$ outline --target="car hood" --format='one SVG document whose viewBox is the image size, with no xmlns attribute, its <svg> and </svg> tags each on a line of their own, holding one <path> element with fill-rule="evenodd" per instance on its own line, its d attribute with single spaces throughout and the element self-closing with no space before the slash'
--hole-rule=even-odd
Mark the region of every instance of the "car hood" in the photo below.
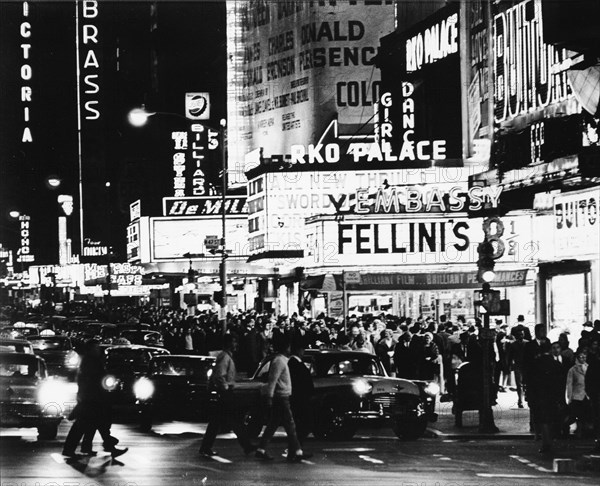
<svg viewBox="0 0 600 486">
<path fill-rule="evenodd" d="M 333 375 L 314 379 L 315 388 L 346 385 L 352 386 L 352 383 L 358 380 L 365 380 L 369 382 L 373 388 L 372 391 L 373 394 L 403 393 L 408 394 L 420 395 L 420 391 L 418 385 L 409 380 L 397 378 L 365 375 L 361 376 L 345 376 Z"/>
</svg>

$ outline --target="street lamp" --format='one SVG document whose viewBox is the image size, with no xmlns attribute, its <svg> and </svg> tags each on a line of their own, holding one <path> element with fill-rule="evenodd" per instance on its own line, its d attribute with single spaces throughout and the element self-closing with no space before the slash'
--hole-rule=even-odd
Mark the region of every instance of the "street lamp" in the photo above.
<svg viewBox="0 0 600 486">
<path fill-rule="evenodd" d="M 226 128 L 226 119 L 220 119 L 220 127 L 214 127 L 204 123 L 200 123 L 190 119 L 180 114 L 169 112 L 152 112 L 148 111 L 143 107 L 133 109 L 129 112 L 127 117 L 130 124 L 135 127 L 140 127 L 145 126 L 151 116 L 160 115 L 164 115 L 173 116 L 184 119 L 190 124 L 194 123 L 218 133 L 221 139 L 222 166 L 221 179 L 221 217 L 222 227 L 221 250 L 221 260 L 219 270 L 222 293 L 221 318 L 223 335 L 227 330 L 227 270 L 226 261 L 228 256 L 226 250 L 226 201 L 227 179 L 227 156 L 226 149 L 227 145 Z"/>
<path fill-rule="evenodd" d="M 51 175 L 53 176 L 50 176 L 45 179 L 45 183 L 48 188 L 52 190 L 57 189 L 62 184 L 62 180 L 57 176 Z"/>
</svg>

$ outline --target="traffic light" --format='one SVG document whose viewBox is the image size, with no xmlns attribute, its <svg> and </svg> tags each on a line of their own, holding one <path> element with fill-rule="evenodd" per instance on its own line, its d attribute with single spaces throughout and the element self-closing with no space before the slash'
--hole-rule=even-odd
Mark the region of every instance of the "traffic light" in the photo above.
<svg viewBox="0 0 600 486">
<path fill-rule="evenodd" d="M 481 291 L 476 291 L 476 299 L 474 302 L 475 312 L 476 310 L 476 317 L 484 314 L 493 315 L 510 315 L 510 301 L 507 299 L 501 299 L 501 292 L 497 290 L 492 290 L 488 287 Z"/>
<path fill-rule="evenodd" d="M 8 267 L 6 259 L 0 259 L 0 278 L 4 278 L 8 276 Z"/>
<path fill-rule="evenodd" d="M 477 250 L 479 255 L 477 263 L 478 269 L 477 278 L 480 283 L 487 283 L 492 281 L 495 276 L 494 270 L 495 264 L 494 255 L 495 251 L 492 243 L 488 241 L 485 241 L 479 244 Z"/>
<path fill-rule="evenodd" d="M 223 291 L 221 290 L 217 290 L 219 291 L 215 291 L 213 295 L 213 300 L 222 307 L 224 307 L 224 302 Z"/>
</svg>

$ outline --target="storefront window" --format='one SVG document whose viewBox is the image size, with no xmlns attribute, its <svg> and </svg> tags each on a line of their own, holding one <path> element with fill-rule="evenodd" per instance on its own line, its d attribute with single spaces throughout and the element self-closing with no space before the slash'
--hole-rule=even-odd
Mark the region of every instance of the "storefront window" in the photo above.
<svg viewBox="0 0 600 486">
<path fill-rule="evenodd" d="M 568 332 L 575 340 L 579 338 L 583 324 L 586 320 L 586 296 L 585 273 L 576 273 L 578 274 L 560 275 L 554 276 L 550 281 L 550 293 L 551 297 L 550 306 L 550 329 L 549 337 L 552 341 L 556 340 L 561 332 Z"/>
</svg>

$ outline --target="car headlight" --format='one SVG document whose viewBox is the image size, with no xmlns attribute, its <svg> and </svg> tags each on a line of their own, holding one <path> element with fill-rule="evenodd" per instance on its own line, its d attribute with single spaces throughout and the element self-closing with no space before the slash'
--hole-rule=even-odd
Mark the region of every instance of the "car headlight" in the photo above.
<svg viewBox="0 0 600 486">
<path fill-rule="evenodd" d="M 110 392 L 110 391 L 114 391 L 117 387 L 119 383 L 119 381 L 115 376 L 111 375 L 107 375 L 103 378 L 102 383 L 102 387 L 106 390 Z"/>
<path fill-rule="evenodd" d="M 68 353 L 65 358 L 65 364 L 68 368 L 73 369 L 78 367 L 80 362 L 80 356 L 75 351 L 71 351 L 73 352 Z"/>
<path fill-rule="evenodd" d="M 60 380 L 52 379 L 48 379 L 41 383 L 38 389 L 38 402 L 44 414 L 61 415 L 66 408 L 68 403 L 72 403 L 75 397 L 74 391 L 70 389 L 67 383 Z"/>
<path fill-rule="evenodd" d="M 368 381 L 363 379 L 359 379 L 354 381 L 352 386 L 355 393 L 362 396 L 368 393 L 372 390 L 372 386 Z"/>
<path fill-rule="evenodd" d="M 137 399 L 142 400 L 146 400 L 152 396 L 154 392 L 154 384 L 148 378 L 142 377 L 135 382 L 133 389 L 135 395 Z"/>
<path fill-rule="evenodd" d="M 438 384 L 432 382 L 427 384 L 424 389 L 425 393 L 429 395 L 434 396 L 438 395 L 440 392 L 440 388 Z"/>
</svg>

